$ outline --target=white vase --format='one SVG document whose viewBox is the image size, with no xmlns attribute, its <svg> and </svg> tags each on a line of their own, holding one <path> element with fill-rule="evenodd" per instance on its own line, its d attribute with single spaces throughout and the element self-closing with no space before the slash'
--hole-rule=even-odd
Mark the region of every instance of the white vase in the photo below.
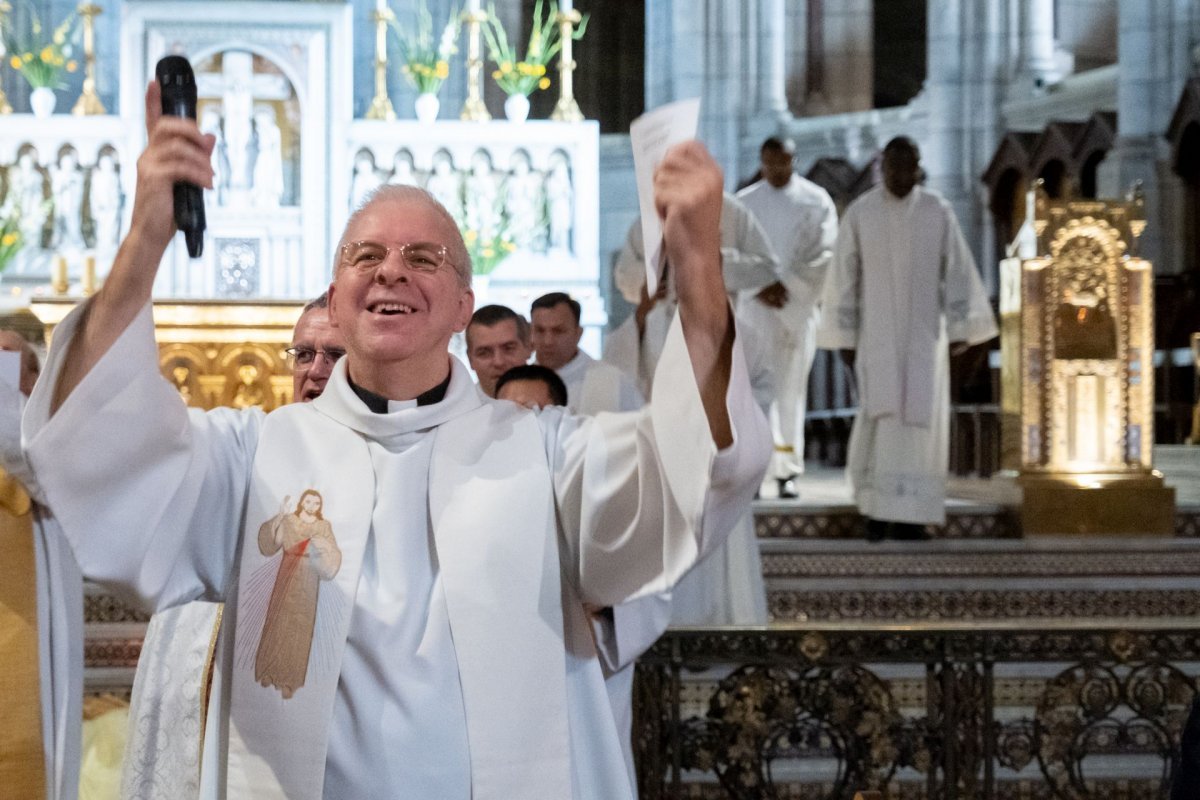
<svg viewBox="0 0 1200 800">
<path fill-rule="evenodd" d="M 521 123 L 525 122 L 528 116 L 530 105 L 528 97 L 522 94 L 509 94 L 504 104 L 505 117 L 510 121 L 516 123 Z"/>
<path fill-rule="evenodd" d="M 30 103 L 33 114 L 39 118 L 46 118 L 53 114 L 56 103 L 56 96 L 54 90 L 48 87 L 38 87 L 31 90 Z"/>
<path fill-rule="evenodd" d="M 438 115 L 440 107 L 440 102 L 438 97 L 435 93 L 429 92 L 419 94 L 414 103 L 414 108 L 417 118 L 421 123 L 428 124 L 434 122 Z"/>
</svg>

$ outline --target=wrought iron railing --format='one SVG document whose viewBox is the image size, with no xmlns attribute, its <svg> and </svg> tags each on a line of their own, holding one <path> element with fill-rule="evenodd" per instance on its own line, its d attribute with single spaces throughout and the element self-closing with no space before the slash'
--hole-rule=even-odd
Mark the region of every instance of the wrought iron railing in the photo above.
<svg viewBox="0 0 1200 800">
<path fill-rule="evenodd" d="M 1167 798 L 1178 763 L 1178 740 L 1200 676 L 1200 621 L 1173 620 L 1111 625 L 1090 620 L 1079 624 L 902 626 L 692 629 L 668 632 L 639 662 L 635 701 L 634 743 L 641 800 L 664 798 L 719 798 L 783 800 L 851 798 L 857 790 L 877 789 L 887 798 L 1060 798 L 1064 800 Z"/>
</svg>

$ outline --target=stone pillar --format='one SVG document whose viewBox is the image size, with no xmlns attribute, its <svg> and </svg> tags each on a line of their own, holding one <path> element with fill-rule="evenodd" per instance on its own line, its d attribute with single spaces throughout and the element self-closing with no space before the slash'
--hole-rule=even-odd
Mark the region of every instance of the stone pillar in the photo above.
<svg viewBox="0 0 1200 800">
<path fill-rule="evenodd" d="M 927 174 L 927 185 L 945 196 L 954 207 L 961 223 L 967 223 L 973 216 L 970 211 L 970 198 L 963 180 L 965 131 L 968 118 L 964 101 L 964 87 L 966 75 L 966 60 L 963 21 L 963 6 L 971 0 L 930 0 L 928 15 L 928 68 L 924 92 L 929 104 L 929 129 L 924 141 L 920 142 L 922 149 L 922 162 Z"/>
<path fill-rule="evenodd" d="M 1177 273 L 1182 267 L 1180 206 L 1182 186 L 1171 170 L 1169 146 L 1163 136 L 1183 86 L 1191 70 L 1191 25 L 1195 24 L 1196 11 L 1188 6 L 1188 0 L 1144 0 L 1134 3 L 1122 2 L 1119 6 L 1118 52 L 1122 54 L 1118 87 L 1119 135 L 1115 146 L 1098 170 L 1100 196 L 1121 197 L 1139 180 L 1146 195 L 1147 228 L 1141 239 L 1141 255 L 1155 263 L 1156 273 Z"/>
<path fill-rule="evenodd" d="M 1054 22 L 1054 0 L 1020 0 L 1021 61 L 1019 67 L 1019 75 L 1033 82 L 1033 89 L 1040 89 L 1048 83 L 1058 79 L 1056 57 Z"/>
<path fill-rule="evenodd" d="M 784 0 L 761 0 L 757 21 L 759 29 L 757 39 L 759 50 L 758 76 L 759 80 L 758 109 L 780 119 L 787 117 L 788 107 L 786 93 L 786 33 L 787 27 Z"/>
</svg>

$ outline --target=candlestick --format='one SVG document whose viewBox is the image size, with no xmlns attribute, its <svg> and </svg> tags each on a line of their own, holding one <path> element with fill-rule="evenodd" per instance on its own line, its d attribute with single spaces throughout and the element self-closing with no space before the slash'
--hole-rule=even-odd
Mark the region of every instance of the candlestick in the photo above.
<svg viewBox="0 0 1200 800">
<path fill-rule="evenodd" d="M 479 10 L 479 1 L 475 0 L 472 4 L 475 9 L 464 12 L 462 18 L 468 27 L 468 45 L 467 64 L 468 92 L 460 116 L 462 120 L 483 122 L 492 119 L 482 99 L 482 78 L 483 62 L 481 48 L 481 26 L 488 18 L 487 13 Z"/>
<path fill-rule="evenodd" d="M 72 110 L 73 115 L 98 115 L 106 113 L 106 109 L 100 100 L 96 91 L 94 17 L 103 12 L 99 6 L 91 3 L 82 3 L 77 10 L 83 21 L 85 65 L 85 76 L 81 94 Z"/>
<path fill-rule="evenodd" d="M 54 259 L 51 283 L 51 288 L 54 293 L 58 295 L 65 295 L 69 288 L 67 259 L 62 255 L 56 255 Z"/>
<path fill-rule="evenodd" d="M 11 114 L 13 110 L 4 92 L 2 87 L 0 87 L 0 115 L 7 114 Z M 0 36 L 2 33 L 6 15 L 11 11 L 11 5 L 3 0 L 0 0 Z M 4 48 L 0 45 L 0 52 Z"/>
<path fill-rule="evenodd" d="M 582 22 L 582 15 L 567 3 L 563 3 L 563 10 L 556 16 L 560 27 L 561 48 L 559 58 L 559 70 L 560 98 L 551 115 L 552 120 L 572 122 L 583 121 L 583 116 L 573 95 L 573 72 L 576 66 L 573 57 L 574 26 Z"/>
<path fill-rule="evenodd" d="M 366 114 L 367 119 L 392 121 L 396 118 L 392 104 L 388 96 L 386 74 L 387 65 L 386 36 L 388 23 L 395 19 L 394 13 L 387 5 L 386 0 L 378 0 L 378 7 L 371 15 L 376 27 L 375 88 L 375 95 Z"/>
<path fill-rule="evenodd" d="M 84 267 L 81 280 L 81 291 L 85 296 L 89 296 L 95 293 L 96 289 L 96 260 L 94 255 L 88 254 L 84 260 Z"/>
</svg>

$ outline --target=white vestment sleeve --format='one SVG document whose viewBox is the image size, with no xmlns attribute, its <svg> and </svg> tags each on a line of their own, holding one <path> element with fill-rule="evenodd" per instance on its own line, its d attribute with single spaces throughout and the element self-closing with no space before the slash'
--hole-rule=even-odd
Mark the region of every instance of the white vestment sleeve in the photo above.
<svg viewBox="0 0 1200 800">
<path fill-rule="evenodd" d="M 946 239 L 943 243 L 943 306 L 946 319 L 948 341 L 952 342 L 981 343 L 995 337 L 999 333 L 989 300 L 970 249 L 953 214 L 947 207 Z"/>
<path fill-rule="evenodd" d="M 45 373 L 33 393 L 23 421 L 23 438 L 29 461 L 85 575 L 154 610 L 198 598 L 222 600 L 236 550 L 251 463 L 262 413 L 222 410 L 206 413 L 187 410 L 172 386 L 160 376 L 151 309 L 149 303 L 51 417 L 49 403 L 84 307 L 74 310 L 57 328 Z"/>
<path fill-rule="evenodd" d="M 837 235 L 832 264 L 832 269 L 824 288 L 822 304 L 824 310 L 817 333 L 817 346 L 826 349 L 856 349 L 860 330 L 862 266 L 859 240 L 858 217 L 855 207 L 851 206 L 846 212 Z"/>
<path fill-rule="evenodd" d="M 782 275 L 779 261 L 761 225 L 745 205 L 726 193 L 723 200 L 721 227 L 721 250 L 723 279 L 728 292 L 757 291 L 780 280 Z"/>
<path fill-rule="evenodd" d="M 586 419 L 564 417 L 548 432 L 562 535 L 562 559 L 567 578 L 575 584 L 583 601 L 599 607 L 614 606 L 648 595 L 668 591 L 699 558 L 713 549 L 730 532 L 747 507 L 764 474 L 772 447 L 767 423 L 752 397 L 740 341 L 735 341 L 726 404 L 734 435 L 733 445 L 719 452 L 713 442 L 678 318 L 671 327 L 657 371 L 649 406 L 632 414 L 606 414 Z"/>
<path fill-rule="evenodd" d="M 836 207 L 827 194 L 822 193 L 820 222 L 815 236 L 801 238 L 800 246 L 793 253 L 790 263 L 786 265 L 791 279 L 788 283 L 789 291 L 802 296 L 789 298 L 789 304 L 797 303 L 806 308 L 816 305 L 821 300 L 838 236 L 838 223 Z"/>
</svg>

